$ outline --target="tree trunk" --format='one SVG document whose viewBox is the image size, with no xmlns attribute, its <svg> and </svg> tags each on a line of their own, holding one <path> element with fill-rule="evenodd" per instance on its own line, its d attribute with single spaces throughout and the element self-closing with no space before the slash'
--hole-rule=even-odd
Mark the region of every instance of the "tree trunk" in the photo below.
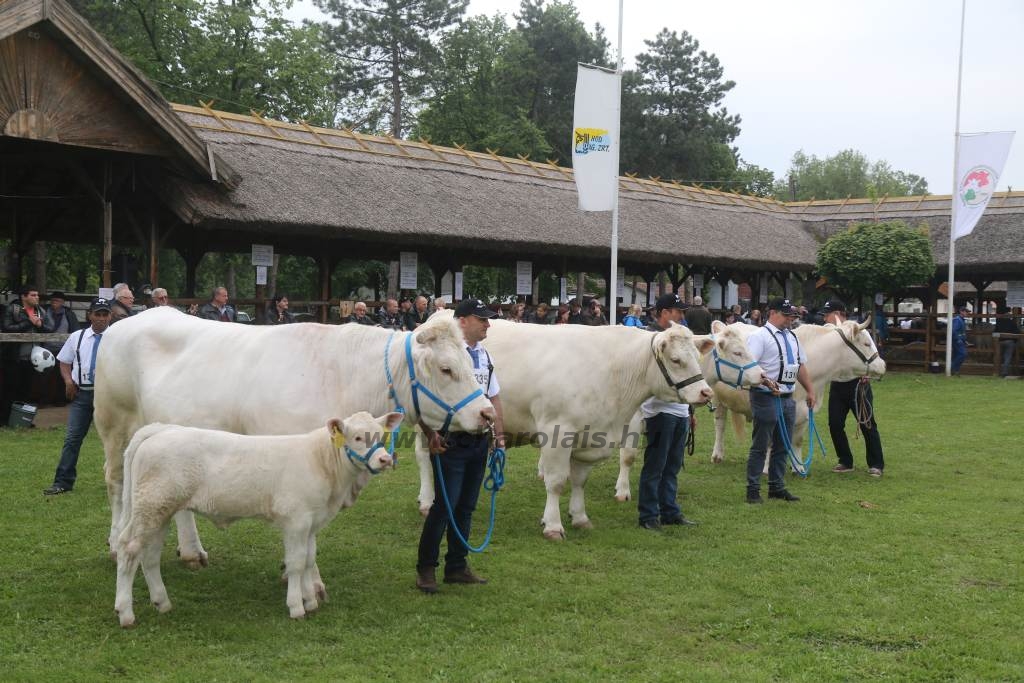
<svg viewBox="0 0 1024 683">
<path fill-rule="evenodd" d="M 236 285 L 236 275 L 234 263 L 229 260 L 225 286 L 231 299 L 235 299 L 237 290 Z"/>
<path fill-rule="evenodd" d="M 35 241 L 33 244 L 34 258 L 34 276 L 33 281 L 39 292 L 42 294 L 47 290 L 46 273 L 46 261 L 47 249 L 46 242 L 42 241 Z"/>
<path fill-rule="evenodd" d="M 391 135 L 396 138 L 401 138 L 401 120 L 402 102 L 401 79 L 400 72 L 401 64 L 399 54 L 401 47 L 395 40 L 391 45 L 392 67 L 391 79 L 393 98 L 392 126 Z"/>
</svg>

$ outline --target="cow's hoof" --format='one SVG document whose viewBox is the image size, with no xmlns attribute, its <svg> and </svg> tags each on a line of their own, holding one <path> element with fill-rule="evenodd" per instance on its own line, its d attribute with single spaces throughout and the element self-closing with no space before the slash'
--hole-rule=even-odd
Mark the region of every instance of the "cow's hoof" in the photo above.
<svg viewBox="0 0 1024 683">
<path fill-rule="evenodd" d="M 558 528 L 556 529 L 548 529 L 543 532 L 544 537 L 549 540 L 556 541 L 564 541 L 566 537 L 564 529 Z"/>
<path fill-rule="evenodd" d="M 711 459 L 713 463 L 719 464 L 723 462 L 724 458 L 722 455 L 713 455 Z"/>
<path fill-rule="evenodd" d="M 594 527 L 593 523 L 588 519 L 584 519 L 580 521 L 573 520 L 572 525 L 574 529 L 592 530 Z M 564 533 L 563 536 L 564 539 Z"/>
<path fill-rule="evenodd" d="M 303 608 L 307 614 L 317 611 L 319 608 L 319 604 L 316 599 L 312 599 L 308 600 L 303 600 Z"/>
<path fill-rule="evenodd" d="M 197 570 L 208 566 L 209 562 L 208 557 L 208 553 L 202 551 L 196 556 L 183 556 L 179 547 L 177 554 L 183 564 L 188 568 L 192 570 Z"/>
<path fill-rule="evenodd" d="M 168 600 L 161 602 L 153 602 L 154 607 L 157 609 L 158 613 L 162 614 L 167 612 L 171 610 L 173 604 Z"/>
<path fill-rule="evenodd" d="M 305 619 L 306 615 L 305 611 L 301 609 L 295 610 L 290 611 L 290 617 L 294 620 L 300 620 Z"/>
<path fill-rule="evenodd" d="M 124 629 L 130 629 L 136 627 L 136 621 L 134 615 L 131 613 L 123 613 L 119 615 L 119 620 L 120 626 Z"/>
<path fill-rule="evenodd" d="M 324 585 L 320 583 L 314 585 L 314 593 L 316 597 L 319 602 L 324 603 L 328 601 L 328 595 L 326 589 Z"/>
<path fill-rule="evenodd" d="M 615 496 L 615 500 L 618 502 L 626 502 L 631 500 L 631 494 L 627 492 L 628 493 L 617 493 Z"/>
</svg>

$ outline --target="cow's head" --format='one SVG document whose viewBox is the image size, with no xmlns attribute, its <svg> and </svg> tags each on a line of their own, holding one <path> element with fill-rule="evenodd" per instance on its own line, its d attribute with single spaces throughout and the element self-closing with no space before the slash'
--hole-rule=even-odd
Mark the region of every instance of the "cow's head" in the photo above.
<svg viewBox="0 0 1024 683">
<path fill-rule="evenodd" d="M 844 321 L 838 325 L 826 325 L 825 328 L 833 328 L 843 342 L 836 354 L 837 369 L 833 377 L 833 381 L 847 381 L 865 376 L 875 379 L 881 378 L 886 373 L 886 365 L 878 353 L 877 348 L 867 329 L 870 325 L 870 318 L 861 324 L 851 320 Z"/>
<path fill-rule="evenodd" d="M 481 432 L 494 420 L 494 410 L 489 400 L 482 394 L 466 402 L 469 396 L 482 388 L 476 377 L 479 372 L 487 382 L 488 368 L 474 369 L 472 357 L 467 353 L 461 331 L 454 318 L 436 314 L 412 333 L 412 354 L 417 380 L 420 386 L 418 402 L 421 418 L 432 429 L 440 429 L 446 422 L 449 408 L 458 408 L 451 420 L 450 431 Z M 406 405 L 406 410 L 412 410 L 412 405 Z M 430 399 L 430 393 L 439 400 Z"/>
<path fill-rule="evenodd" d="M 744 324 L 729 325 L 717 320 L 712 322 L 712 334 L 708 336 L 694 336 L 695 342 L 710 340 L 714 345 L 707 348 L 702 359 L 703 373 L 710 383 L 722 382 L 731 386 L 746 389 L 760 384 L 764 376 L 764 372 L 751 356 L 746 342 L 746 338 L 742 333 L 757 328 Z"/>
<path fill-rule="evenodd" d="M 652 351 L 653 357 L 648 375 L 652 395 L 662 400 L 702 405 L 712 397 L 712 391 L 702 375 L 700 364 L 700 354 L 711 349 L 712 342 L 707 338 L 697 342 L 688 327 L 672 324 L 669 328 L 654 335 L 652 339 Z"/>
<path fill-rule="evenodd" d="M 370 413 L 363 411 L 344 419 L 332 418 L 327 422 L 327 428 L 335 448 L 342 452 L 352 464 L 373 474 L 377 474 L 385 469 L 393 467 L 394 462 L 385 444 L 385 440 L 391 437 L 391 432 L 399 427 L 404 415 L 395 411 L 375 419 Z"/>
</svg>

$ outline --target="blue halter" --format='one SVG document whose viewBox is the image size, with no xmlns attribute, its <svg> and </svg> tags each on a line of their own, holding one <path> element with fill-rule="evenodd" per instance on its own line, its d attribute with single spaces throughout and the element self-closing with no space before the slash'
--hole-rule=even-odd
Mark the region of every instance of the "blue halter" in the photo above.
<svg viewBox="0 0 1024 683">
<path fill-rule="evenodd" d="M 744 373 L 748 370 L 759 366 L 754 360 L 747 364 L 742 366 L 727 359 L 720 357 L 717 351 L 717 346 L 713 346 L 712 351 L 712 357 L 715 363 L 715 369 L 718 380 L 727 385 L 738 389 L 742 387 Z M 738 371 L 737 378 L 735 384 L 724 379 L 721 369 L 723 365 L 727 367 Z M 714 343 L 715 337 L 713 334 L 709 336 Z"/>
<path fill-rule="evenodd" d="M 354 464 L 358 463 L 362 465 L 373 475 L 379 474 L 382 470 L 373 468 L 369 463 L 375 451 L 385 447 L 384 444 L 379 441 L 374 443 L 367 453 L 361 456 L 357 453 L 346 443 L 344 446 L 344 451 L 350 462 Z M 394 439 L 392 438 L 389 445 L 389 454 L 393 454 L 393 447 Z"/>
<path fill-rule="evenodd" d="M 460 410 L 478 397 L 483 396 L 483 391 L 478 388 L 453 406 L 447 403 L 421 384 L 416 377 L 411 348 L 413 335 L 410 333 L 405 340 L 405 356 L 412 393 L 413 405 L 417 420 L 422 416 L 419 403 L 419 393 L 421 392 L 430 399 L 447 413 L 443 426 L 437 432 L 446 433 L 451 424 L 453 417 Z M 389 389 L 389 396 L 394 402 L 398 412 L 405 413 L 404 409 L 399 401 L 393 385 L 393 380 L 389 366 L 389 349 L 392 341 L 397 332 L 393 332 L 385 347 L 385 361 L 384 365 Z"/>
</svg>

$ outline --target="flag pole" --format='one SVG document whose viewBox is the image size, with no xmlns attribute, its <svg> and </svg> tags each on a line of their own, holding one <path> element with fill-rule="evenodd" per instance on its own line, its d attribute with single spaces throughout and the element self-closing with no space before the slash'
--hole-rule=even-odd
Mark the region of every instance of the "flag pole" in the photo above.
<svg viewBox="0 0 1024 683">
<path fill-rule="evenodd" d="M 959 159 L 960 123 L 964 29 L 966 6 L 966 0 L 962 0 L 961 26 L 959 47 L 954 145 L 954 170 L 951 209 L 947 294 L 948 298 L 947 307 L 946 344 L 945 372 L 946 376 L 951 376 L 952 347 L 952 332 L 954 311 L 955 279 L 955 242 L 954 231 L 956 224 L 956 208 L 958 201 L 957 194 L 959 189 L 957 176 Z"/>
<path fill-rule="evenodd" d="M 610 274 L 608 285 L 608 319 L 610 324 L 616 324 L 617 313 L 618 269 L 618 257 L 619 186 L 618 173 L 621 142 L 620 136 L 621 128 L 621 111 L 623 56 L 622 44 L 623 22 L 623 0 L 619 0 L 618 33 L 618 50 L 616 74 L 619 80 L 618 99 L 616 105 L 615 128 L 613 137 L 615 162 L 613 171 L 615 175 L 612 215 L 611 251 Z"/>
</svg>

